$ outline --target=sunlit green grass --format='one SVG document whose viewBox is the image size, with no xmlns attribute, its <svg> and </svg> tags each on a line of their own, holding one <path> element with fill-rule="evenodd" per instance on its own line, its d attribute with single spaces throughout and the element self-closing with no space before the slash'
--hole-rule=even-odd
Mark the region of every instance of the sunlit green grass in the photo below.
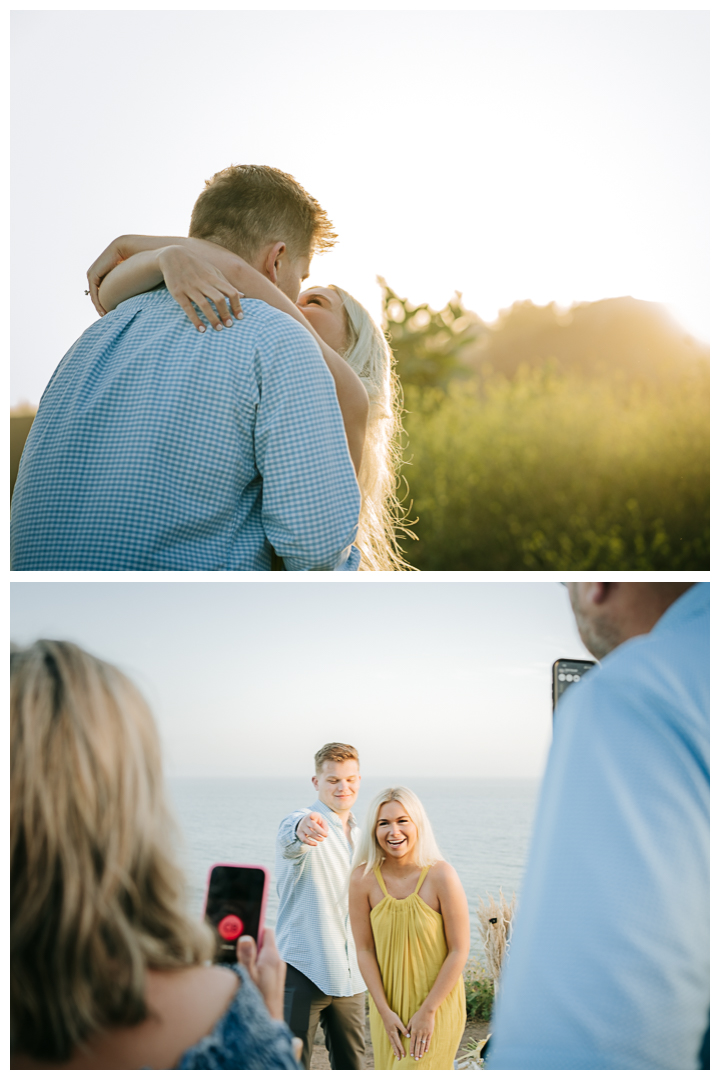
<svg viewBox="0 0 720 1080">
<path fill-rule="evenodd" d="M 446 391 L 408 386 L 405 397 L 409 464 L 405 467 L 419 542 L 407 542 L 407 558 L 421 570 L 709 570 L 709 421 L 707 372 L 694 368 L 692 374 L 661 384 L 633 384 L 620 378 L 589 382 L 579 377 L 559 377 L 547 366 L 544 371 L 521 371 L 512 382 L 495 378 L 482 387 L 455 380 Z"/>
</svg>

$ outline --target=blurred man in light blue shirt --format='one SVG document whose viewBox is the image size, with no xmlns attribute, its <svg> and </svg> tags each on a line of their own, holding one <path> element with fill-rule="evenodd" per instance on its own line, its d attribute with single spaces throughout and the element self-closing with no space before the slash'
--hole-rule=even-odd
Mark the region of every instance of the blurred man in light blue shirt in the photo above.
<svg viewBox="0 0 720 1080">
<path fill-rule="evenodd" d="M 365 984 L 360 973 L 348 913 L 348 886 L 352 860 L 360 832 L 351 810 L 360 789 L 359 752 L 347 743 L 327 743 L 315 754 L 315 775 L 311 778 L 319 798 L 310 806 L 291 813 L 280 823 L 276 848 L 276 869 L 279 903 L 276 928 L 278 951 L 287 964 L 285 991 L 285 1022 L 303 1043 L 302 1067 L 310 1070 L 315 1033 L 319 1022 L 323 1029 L 332 1069 L 362 1070 L 365 1044 Z"/>
<path fill-rule="evenodd" d="M 494 1015 L 489 1069 L 690 1069 L 709 1066 L 709 590 L 708 584 L 630 583 L 570 583 L 570 597 L 583 643 L 603 663 L 563 696 L 556 715 L 555 736 L 542 789 L 520 904 Z"/>
</svg>

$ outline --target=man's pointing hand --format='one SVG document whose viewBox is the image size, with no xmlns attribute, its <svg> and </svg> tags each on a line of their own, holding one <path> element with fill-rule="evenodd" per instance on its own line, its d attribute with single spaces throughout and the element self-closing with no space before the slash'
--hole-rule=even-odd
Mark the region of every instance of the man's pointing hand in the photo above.
<svg viewBox="0 0 720 1080">
<path fill-rule="evenodd" d="M 296 835 L 301 842 L 309 846 L 316 846 L 324 840 L 328 834 L 327 826 L 319 813 L 311 811 L 299 822 L 296 828 Z"/>
</svg>

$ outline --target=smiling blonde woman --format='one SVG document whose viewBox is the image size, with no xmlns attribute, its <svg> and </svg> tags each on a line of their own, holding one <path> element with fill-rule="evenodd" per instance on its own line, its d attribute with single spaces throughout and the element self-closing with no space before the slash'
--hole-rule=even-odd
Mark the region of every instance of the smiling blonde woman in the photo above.
<svg viewBox="0 0 720 1080">
<path fill-rule="evenodd" d="M 469 918 L 466 898 L 456 871 L 442 859 L 422 804 L 409 788 L 387 788 L 374 799 L 368 812 L 367 825 L 353 862 L 349 895 L 349 911 L 360 969 L 371 996 L 370 1023 L 376 1069 L 451 1069 L 465 1027 L 466 1013 L 462 973 L 469 951 Z"/>
</svg>

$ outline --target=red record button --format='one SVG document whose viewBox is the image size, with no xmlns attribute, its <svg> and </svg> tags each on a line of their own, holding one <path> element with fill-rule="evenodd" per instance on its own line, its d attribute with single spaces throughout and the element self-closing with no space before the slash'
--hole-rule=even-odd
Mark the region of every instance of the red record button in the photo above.
<svg viewBox="0 0 720 1080">
<path fill-rule="evenodd" d="M 241 919 L 235 915 L 229 914 L 219 921 L 217 929 L 220 935 L 225 941 L 231 941 L 239 938 L 243 930 L 243 923 Z"/>
</svg>

